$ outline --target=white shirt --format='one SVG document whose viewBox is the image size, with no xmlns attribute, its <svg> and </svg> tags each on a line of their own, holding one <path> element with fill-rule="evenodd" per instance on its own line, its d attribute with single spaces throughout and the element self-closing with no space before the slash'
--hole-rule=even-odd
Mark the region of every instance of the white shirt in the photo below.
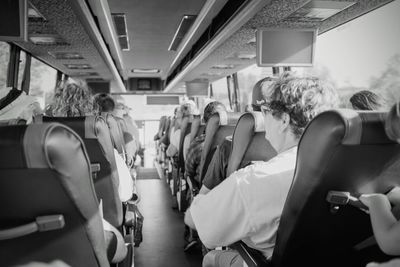
<svg viewBox="0 0 400 267">
<path fill-rule="evenodd" d="M 250 247 L 261 251 L 267 258 L 271 256 L 275 245 L 277 231 L 284 204 L 293 179 L 296 160 L 297 148 L 295 147 L 280 154 L 267 162 L 259 162 L 237 171 L 233 173 L 219 185 L 205 195 L 198 195 L 194 200 L 190 209 L 192 217 L 200 238 L 206 247 L 213 248 L 220 246 L 227 246 L 237 241 L 242 240 Z"/>
<path fill-rule="evenodd" d="M 167 156 L 173 157 L 178 151 L 179 149 L 180 138 L 181 130 L 179 129 L 175 131 L 172 131 L 170 138 L 170 144 L 166 152 Z"/>
<path fill-rule="evenodd" d="M 114 155 L 116 163 L 118 173 L 119 181 L 118 189 L 119 195 L 121 202 L 125 202 L 131 199 L 132 198 L 133 190 L 133 182 L 132 177 L 128 168 L 125 162 L 122 157 L 118 154 L 118 151 L 114 149 Z"/>
</svg>

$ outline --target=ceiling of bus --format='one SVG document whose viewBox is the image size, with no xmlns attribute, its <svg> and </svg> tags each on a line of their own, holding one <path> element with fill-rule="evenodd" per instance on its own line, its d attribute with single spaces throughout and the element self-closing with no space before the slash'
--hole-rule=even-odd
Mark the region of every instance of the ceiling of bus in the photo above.
<svg viewBox="0 0 400 267">
<path fill-rule="evenodd" d="M 124 63 L 128 77 L 139 77 L 144 75 L 131 72 L 134 69 L 159 69 L 161 73 L 151 74 L 146 74 L 147 77 L 166 77 L 170 66 L 176 54 L 176 51 L 167 51 L 181 20 L 184 15 L 198 15 L 206 0 L 148 0 L 144 1 L 140 0 L 109 0 L 108 2 L 112 13 L 125 13 L 130 46 L 130 51 L 123 51 Z M 214 2 L 226 2 L 226 0 L 220 0 Z"/>
<path fill-rule="evenodd" d="M 273 0 L 266 4 L 257 14 L 241 27 L 238 31 L 212 52 L 198 65 L 182 79 L 174 89 L 169 92 L 181 92 L 185 90 L 184 81 L 191 81 L 197 79 L 206 79 L 213 81 L 224 77 L 257 62 L 253 59 L 247 60 L 235 58 L 237 53 L 252 54 L 256 54 L 256 46 L 254 41 L 256 29 L 262 27 L 279 27 L 292 28 L 305 27 L 318 28 L 320 34 L 340 25 L 361 15 L 385 4 L 391 2 L 390 0 L 361 0 L 349 8 L 329 18 L 322 22 L 305 22 L 290 20 L 285 20 L 286 17 L 309 1 L 307 0 Z M 235 68 L 226 70 L 214 69 L 211 67 L 218 64 L 234 65 Z"/>
<path fill-rule="evenodd" d="M 123 64 L 128 77 L 135 77 L 131 70 L 135 68 L 159 68 L 162 72 L 152 76 L 164 78 L 172 71 L 171 66 L 177 52 L 167 51 L 170 43 L 183 15 L 198 15 L 204 5 L 210 2 L 214 3 L 213 8 L 209 10 L 208 16 L 183 51 L 182 57 L 208 25 L 207 25 L 227 0 L 148 0 L 144 1 L 134 0 L 109 0 L 110 12 L 115 13 L 127 13 L 126 19 L 129 35 L 131 50 L 123 53 Z M 265 0 L 258 11 L 232 35 L 228 37 L 218 45 L 216 49 L 203 57 L 195 67 L 182 78 L 170 92 L 182 92 L 184 88 L 184 82 L 199 79 L 206 79 L 213 81 L 228 75 L 255 63 L 255 59 L 237 59 L 237 53 L 248 54 L 255 54 L 255 43 L 250 41 L 254 39 L 256 29 L 260 27 L 306 27 L 319 28 L 319 34 L 324 32 L 391 1 L 387 0 L 360 0 L 348 9 L 329 18 L 322 22 L 304 22 L 284 19 L 291 13 L 309 1 L 307 0 Z M 91 39 L 71 3 L 76 1 L 56 0 L 29 0 L 44 17 L 47 21 L 29 21 L 29 36 L 35 35 L 39 36 L 56 35 L 66 42 L 53 45 L 36 45 L 31 42 L 18 42 L 20 46 L 42 60 L 69 75 L 87 78 L 100 78 L 108 80 L 113 78 L 112 74 L 96 44 Z M 56 59 L 50 54 L 54 52 L 79 52 L 84 59 L 64 60 Z M 70 70 L 65 65 L 70 63 L 91 64 L 91 70 Z M 235 65 L 233 69 L 212 69 L 212 65 L 223 64 Z M 85 72 L 93 75 L 84 75 Z M 148 74 L 143 76 L 152 77 Z"/>
</svg>

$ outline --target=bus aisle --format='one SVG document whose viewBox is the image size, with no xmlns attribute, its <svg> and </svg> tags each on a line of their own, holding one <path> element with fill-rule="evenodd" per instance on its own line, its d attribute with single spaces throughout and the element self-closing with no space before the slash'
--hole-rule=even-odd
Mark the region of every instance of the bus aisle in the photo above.
<svg viewBox="0 0 400 267">
<path fill-rule="evenodd" d="M 135 248 L 135 267 L 157 267 L 161 266 L 168 267 L 197 267 L 201 266 L 202 257 L 200 249 L 186 254 L 183 250 L 184 243 L 183 236 L 184 223 L 183 222 L 183 214 L 171 208 L 172 203 L 169 189 L 164 180 L 160 179 L 157 173 L 156 169 L 143 168 L 138 171 L 137 189 L 141 200 L 138 205 L 140 210 L 144 217 L 143 228 L 143 241 L 138 248 Z"/>
</svg>

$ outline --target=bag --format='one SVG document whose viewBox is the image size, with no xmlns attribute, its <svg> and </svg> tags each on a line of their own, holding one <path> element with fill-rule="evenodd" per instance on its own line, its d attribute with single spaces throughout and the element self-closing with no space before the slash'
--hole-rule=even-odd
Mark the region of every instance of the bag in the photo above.
<svg viewBox="0 0 400 267">
<path fill-rule="evenodd" d="M 134 225 L 133 223 L 134 245 L 135 247 L 139 247 L 140 243 L 143 241 L 143 237 L 142 232 L 144 218 L 142 214 L 140 212 L 137 206 L 134 204 L 129 203 L 128 206 L 128 210 L 134 213 Z"/>
</svg>

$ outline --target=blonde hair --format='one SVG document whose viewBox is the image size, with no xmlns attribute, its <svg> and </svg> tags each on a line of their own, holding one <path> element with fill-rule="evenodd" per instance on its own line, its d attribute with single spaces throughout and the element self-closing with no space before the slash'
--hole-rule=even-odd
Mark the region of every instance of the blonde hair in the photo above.
<svg viewBox="0 0 400 267">
<path fill-rule="evenodd" d="M 98 110 L 97 106 L 94 102 L 93 96 L 87 86 L 82 83 L 68 82 L 63 82 L 58 85 L 51 104 L 50 105 L 50 109 L 53 116 L 68 117 L 73 117 L 91 115 L 96 114 Z"/>
<path fill-rule="evenodd" d="M 306 77 L 302 78 L 292 76 L 285 79 L 280 79 L 273 88 L 270 99 L 266 101 L 271 110 L 273 115 L 279 116 L 283 113 L 289 114 L 290 118 L 290 126 L 293 133 L 298 137 L 300 137 L 308 123 L 318 114 L 324 111 L 338 107 L 339 99 L 337 92 L 331 85 L 314 77 Z"/>
</svg>

